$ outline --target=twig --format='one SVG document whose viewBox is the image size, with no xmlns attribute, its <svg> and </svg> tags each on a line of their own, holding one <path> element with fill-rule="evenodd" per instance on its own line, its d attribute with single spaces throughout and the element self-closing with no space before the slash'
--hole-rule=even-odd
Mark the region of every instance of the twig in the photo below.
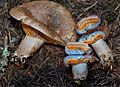
<svg viewBox="0 0 120 87">
<path fill-rule="evenodd" d="M 7 11 L 8 10 L 4 10 L 1 14 L 0 12 L 0 16 L 6 13 Z"/>
<path fill-rule="evenodd" d="M 120 3 L 114 10 L 116 11 L 120 6 Z"/>
<path fill-rule="evenodd" d="M 63 82 L 63 81 L 60 75 L 57 70 L 53 65 L 52 63 L 50 64 L 53 69 L 58 80 L 59 82 L 60 80 L 62 84 Z M 61 83 L 58 83 L 58 87 L 60 84 Z"/>
<path fill-rule="evenodd" d="M 92 6 L 87 7 L 84 11 L 87 11 L 95 6 L 98 2 L 97 0 Z"/>
<path fill-rule="evenodd" d="M 51 58 L 49 57 L 47 58 L 41 63 L 39 67 L 41 68 L 43 64 L 44 64 Z"/>
</svg>

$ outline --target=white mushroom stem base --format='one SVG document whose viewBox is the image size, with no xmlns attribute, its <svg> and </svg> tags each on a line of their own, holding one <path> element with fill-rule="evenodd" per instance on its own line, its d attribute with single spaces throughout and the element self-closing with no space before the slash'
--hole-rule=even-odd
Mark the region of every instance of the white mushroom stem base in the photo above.
<svg viewBox="0 0 120 87">
<path fill-rule="evenodd" d="M 100 59 L 102 65 L 107 66 L 105 65 L 109 66 L 111 61 L 113 60 L 113 56 L 111 51 L 106 42 L 102 39 L 99 40 L 92 44 L 92 46 L 96 53 Z"/>
<path fill-rule="evenodd" d="M 36 38 L 29 36 L 26 35 L 25 37 L 20 44 L 17 49 L 15 53 L 15 56 L 17 56 L 21 58 L 26 58 L 30 56 L 36 52 L 44 43 L 44 40 L 41 38 L 42 39 Z"/>
<path fill-rule="evenodd" d="M 72 68 L 72 72 L 75 80 L 85 80 L 87 78 L 88 72 L 88 68 L 87 63 L 79 63 L 81 64 L 73 65 Z"/>
</svg>

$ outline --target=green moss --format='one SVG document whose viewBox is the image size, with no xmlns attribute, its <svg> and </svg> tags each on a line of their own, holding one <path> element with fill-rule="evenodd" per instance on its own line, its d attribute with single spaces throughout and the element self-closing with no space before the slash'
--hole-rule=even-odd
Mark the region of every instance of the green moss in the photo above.
<svg viewBox="0 0 120 87">
<path fill-rule="evenodd" d="M 3 58 L 7 58 L 10 54 L 10 52 L 8 50 L 8 46 L 5 46 L 5 47 L 2 54 Z"/>
<path fill-rule="evenodd" d="M 8 61 L 8 58 L 7 58 L 10 54 L 9 50 L 8 52 L 8 48 L 7 44 L 4 48 L 3 52 L 2 53 L 2 59 L 0 59 L 0 70 L 4 71 L 5 70 L 4 66 L 6 66 Z"/>
</svg>

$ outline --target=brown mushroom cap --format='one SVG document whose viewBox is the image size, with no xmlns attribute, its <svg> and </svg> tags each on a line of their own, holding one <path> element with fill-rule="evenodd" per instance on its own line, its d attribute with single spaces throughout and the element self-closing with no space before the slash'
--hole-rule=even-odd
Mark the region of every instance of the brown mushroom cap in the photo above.
<svg viewBox="0 0 120 87">
<path fill-rule="evenodd" d="M 52 29 L 48 27 L 47 26 L 36 19 L 35 19 L 29 11 L 21 7 L 15 7 L 17 8 L 13 8 L 10 12 L 11 16 L 12 16 L 18 20 L 21 20 L 22 22 L 23 23 L 27 25 L 28 25 L 28 27 L 24 27 L 24 29 L 27 35 L 28 34 L 31 32 L 31 34 L 34 33 L 39 35 L 37 36 L 44 38 L 46 42 L 50 42 L 48 43 L 63 45 L 64 47 L 65 43 L 57 33 Z M 40 34 L 38 34 L 39 31 Z M 31 30 L 30 28 L 31 26 Z"/>
<path fill-rule="evenodd" d="M 57 44 L 59 44 L 59 42 L 61 42 L 63 46 L 64 42 L 68 43 L 66 42 L 76 41 L 76 34 L 74 30 L 75 23 L 74 22 L 69 12 L 62 6 L 61 5 L 54 2 L 48 1 L 31 1 L 33 2 L 26 3 L 18 7 L 14 8 L 10 11 L 11 17 L 12 15 L 15 19 L 19 20 L 23 20 L 22 22 L 31 27 L 34 27 L 30 29 L 32 29 L 40 31 L 40 33 L 45 40 L 50 43 Z M 35 27 L 36 23 L 39 27 Z M 41 28 L 42 28 L 42 32 L 41 29 L 38 29 Z M 23 29 L 25 30 L 27 28 Z M 26 32 L 28 30 L 24 31 Z M 25 24 L 23 27 L 24 28 Z M 29 29 L 28 31 L 30 31 Z M 57 38 L 56 36 L 57 34 Z M 65 41 L 62 41 L 63 40 Z"/>
<path fill-rule="evenodd" d="M 107 27 L 103 26 L 99 26 L 85 33 L 83 36 L 86 35 L 88 35 L 96 31 L 103 31 L 105 33 L 105 37 L 103 38 L 104 40 L 108 38 L 110 33 L 110 31 Z"/>
<path fill-rule="evenodd" d="M 75 24 L 69 12 L 61 5 L 57 3 L 49 1 L 31 1 L 33 2 L 26 3 L 20 6 L 21 7 L 27 9 L 31 14 L 32 12 L 32 16 L 36 17 L 35 18 L 49 27 L 50 27 L 56 31 L 54 32 L 57 32 L 63 40 L 67 43 L 67 42 L 76 41 L 76 35 L 74 29 Z"/>
</svg>

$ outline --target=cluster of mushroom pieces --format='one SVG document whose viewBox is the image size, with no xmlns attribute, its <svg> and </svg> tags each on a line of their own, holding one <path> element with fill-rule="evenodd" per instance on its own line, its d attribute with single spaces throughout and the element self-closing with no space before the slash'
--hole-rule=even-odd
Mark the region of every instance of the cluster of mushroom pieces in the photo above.
<svg viewBox="0 0 120 87">
<path fill-rule="evenodd" d="M 86 17 L 81 20 L 77 23 L 77 27 L 76 32 L 80 35 L 82 35 L 78 41 L 79 42 L 75 42 L 67 43 L 67 44 L 65 48 L 65 52 L 69 55 L 68 56 L 64 58 L 64 62 L 67 67 L 70 63 L 72 66 L 72 70 L 74 77 L 74 79 L 80 80 L 78 79 L 82 80 L 86 79 L 88 72 L 87 66 L 87 62 L 94 62 L 96 59 L 97 58 L 91 55 L 90 54 L 92 50 L 92 49 L 93 48 L 100 59 L 101 64 L 104 66 L 110 66 L 111 62 L 113 59 L 112 53 L 110 49 L 104 40 L 108 38 L 109 34 L 109 29 L 107 27 L 103 26 L 99 26 L 100 22 L 101 24 L 101 19 L 97 16 L 95 15 L 91 15 L 93 16 Z M 92 48 L 90 47 L 92 46 Z"/>
<path fill-rule="evenodd" d="M 26 35 L 24 39 L 22 40 L 15 53 L 15 55 L 19 57 L 21 59 L 26 58 L 34 54 L 44 43 L 45 42 L 51 43 L 52 44 L 65 46 L 65 52 L 70 56 L 65 57 L 64 60 L 65 65 L 67 66 L 70 64 L 72 64 L 73 65 L 72 70 L 74 77 L 74 79 L 80 79 L 82 80 L 86 78 L 88 73 L 87 64 L 87 62 L 92 62 L 97 58 L 89 54 L 93 51 L 89 45 L 92 45 L 93 48 L 100 58 L 102 64 L 108 64 L 109 60 L 113 58 L 111 52 L 111 51 L 107 45 L 104 40 L 105 39 L 109 36 L 109 31 L 106 27 L 102 26 L 98 27 L 101 21 L 99 17 L 94 15 L 83 19 L 78 22 L 76 31 L 79 35 L 83 35 L 82 36 L 77 43 L 76 40 L 76 34 L 74 30 L 75 28 L 75 24 L 69 12 L 61 5 L 57 3 L 49 1 L 31 1 L 33 2 L 25 3 L 23 4 L 10 10 L 10 15 L 17 20 L 21 21 L 23 30 L 25 31 Z"/>
</svg>

